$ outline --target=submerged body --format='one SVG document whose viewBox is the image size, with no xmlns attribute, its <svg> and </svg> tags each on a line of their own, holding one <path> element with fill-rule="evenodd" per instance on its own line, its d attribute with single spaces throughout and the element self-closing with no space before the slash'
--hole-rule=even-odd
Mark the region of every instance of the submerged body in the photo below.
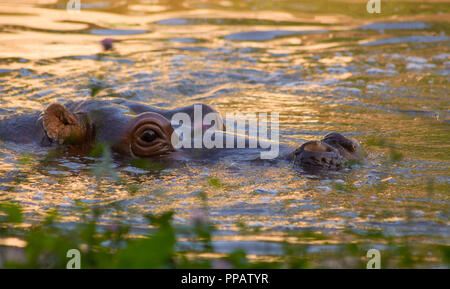
<svg viewBox="0 0 450 289">
<path fill-rule="evenodd" d="M 245 148 L 208 148 L 204 146 L 192 148 L 186 147 L 177 147 L 176 125 L 171 123 L 172 118 L 178 113 L 183 113 L 195 120 L 188 125 L 194 130 L 199 129 L 202 133 L 213 128 L 214 132 L 214 139 L 220 138 L 224 141 L 227 135 L 222 131 L 224 127 L 222 119 L 215 109 L 205 104 L 194 105 L 171 110 L 163 110 L 139 103 L 121 99 L 113 100 L 91 100 L 76 102 L 70 101 L 64 104 L 55 103 L 50 105 L 42 112 L 24 115 L 16 115 L 0 120 L 0 140 L 19 143 L 30 143 L 42 146 L 50 146 L 54 144 L 65 145 L 72 149 L 86 152 L 90 150 L 95 143 L 108 144 L 115 153 L 131 157 L 150 158 L 169 161 L 174 160 L 214 160 L 230 156 L 236 159 L 250 160 L 257 159 L 260 152 L 264 150 L 261 139 L 256 147 L 250 148 L 248 138 L 234 135 L 234 144 L 240 139 L 245 144 Z M 330 133 L 323 140 L 306 142 L 299 147 L 292 147 L 279 145 L 279 153 L 277 159 L 283 159 L 293 162 L 295 166 L 305 169 L 311 169 L 340 170 L 348 160 L 364 160 L 364 153 L 357 142 L 349 139 L 338 133 Z M 212 122 L 205 124 L 202 118 L 197 124 L 194 115 L 199 109 L 202 116 L 211 113 L 215 116 Z"/>
</svg>

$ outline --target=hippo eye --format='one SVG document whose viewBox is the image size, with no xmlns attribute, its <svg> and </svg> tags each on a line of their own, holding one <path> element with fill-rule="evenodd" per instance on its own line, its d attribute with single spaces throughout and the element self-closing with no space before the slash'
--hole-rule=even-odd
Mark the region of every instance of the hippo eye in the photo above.
<svg viewBox="0 0 450 289">
<path fill-rule="evenodd" d="M 157 135 L 155 131 L 151 130 L 146 130 L 140 137 L 142 141 L 149 143 L 153 141 L 157 138 Z"/>
</svg>

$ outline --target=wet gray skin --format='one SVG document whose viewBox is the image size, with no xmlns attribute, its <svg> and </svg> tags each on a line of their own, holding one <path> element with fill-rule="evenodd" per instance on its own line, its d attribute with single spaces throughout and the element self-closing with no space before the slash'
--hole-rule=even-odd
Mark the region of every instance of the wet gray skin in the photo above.
<svg viewBox="0 0 450 289">
<path fill-rule="evenodd" d="M 202 142 L 202 147 L 194 147 L 192 138 L 190 147 L 174 148 L 171 139 L 174 129 L 170 121 L 175 114 L 180 112 L 188 114 L 190 118 L 194 120 L 194 105 L 171 110 L 162 110 L 143 104 L 122 99 L 113 100 L 90 100 L 78 102 L 68 102 L 64 104 L 51 104 L 44 111 L 31 114 L 14 115 L 0 120 L 0 140 L 18 143 L 29 143 L 41 146 L 51 146 L 57 144 L 65 145 L 73 151 L 78 152 L 87 152 L 97 143 L 110 145 L 113 151 L 119 155 L 141 158 L 150 158 L 171 165 L 191 160 L 213 161 L 231 156 L 237 160 L 258 160 L 262 152 L 270 149 L 270 144 L 265 140 L 259 140 L 256 147 L 250 148 L 250 141 L 248 137 L 233 135 L 233 148 L 206 148 Z M 309 141 L 298 147 L 292 147 L 278 144 L 279 148 L 278 156 L 268 161 L 276 161 L 283 160 L 291 162 L 297 167 L 310 171 L 317 170 L 340 170 L 350 161 L 364 161 L 364 152 L 356 141 L 346 138 L 342 134 L 334 132 L 325 136 L 324 140 L 316 141 Z M 217 117 L 211 125 L 200 124 L 203 132 L 215 125 L 218 129 L 212 139 L 222 138 L 224 145 L 228 134 L 223 132 L 224 125 L 220 116 L 214 108 L 205 104 L 199 104 L 203 116 L 209 113 L 217 113 Z M 245 144 L 244 148 L 235 148 L 239 140 Z M 191 130 L 199 124 L 190 123 Z"/>
</svg>

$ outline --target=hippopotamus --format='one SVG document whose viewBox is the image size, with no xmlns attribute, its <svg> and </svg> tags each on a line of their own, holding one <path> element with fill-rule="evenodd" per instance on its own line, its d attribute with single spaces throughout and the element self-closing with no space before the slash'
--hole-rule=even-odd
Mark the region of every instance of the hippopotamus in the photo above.
<svg viewBox="0 0 450 289">
<path fill-rule="evenodd" d="M 27 114 L 19 114 L 6 117 L 0 120 L 0 141 L 23 143 L 44 147 L 59 145 L 81 152 L 86 152 L 97 143 L 108 144 L 114 153 L 123 156 L 134 158 L 146 158 L 170 161 L 201 159 L 213 160 L 231 156 L 235 159 L 243 159 L 248 160 L 249 155 L 254 155 L 265 148 L 263 140 L 253 147 L 235 148 L 213 147 L 203 145 L 195 147 L 181 147 L 177 145 L 176 130 L 180 125 L 170 120 L 179 113 L 183 113 L 193 118 L 196 111 L 204 115 L 211 113 L 216 116 L 209 123 L 205 123 L 201 120 L 190 124 L 193 131 L 197 129 L 203 132 L 214 129 L 214 139 L 224 139 L 230 136 L 224 133 L 225 125 L 222 118 L 214 108 L 206 104 L 197 104 L 170 110 L 156 108 L 145 104 L 124 99 L 115 99 L 111 100 L 98 100 L 68 101 L 64 103 L 53 103 L 47 106 L 44 111 Z M 339 170 L 345 167 L 349 161 L 364 161 L 365 153 L 357 141 L 347 138 L 338 132 L 333 132 L 326 135 L 322 140 L 308 141 L 299 146 L 293 146 L 279 145 L 279 153 L 274 160 L 285 160 L 291 162 L 295 167 L 307 170 Z M 247 137 L 232 135 L 236 143 L 240 140 L 247 145 L 252 141 Z"/>
</svg>

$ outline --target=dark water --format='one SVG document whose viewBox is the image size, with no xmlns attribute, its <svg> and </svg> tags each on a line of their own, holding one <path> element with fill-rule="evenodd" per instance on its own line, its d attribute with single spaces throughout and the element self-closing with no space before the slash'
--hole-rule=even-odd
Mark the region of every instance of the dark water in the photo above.
<svg viewBox="0 0 450 289">
<path fill-rule="evenodd" d="M 0 199 L 18 201 L 23 205 L 29 222 L 37 220 L 50 208 L 58 208 L 68 226 L 80 220 L 73 206 L 76 199 L 89 206 L 119 206 L 121 211 L 103 215 L 102 223 L 128 220 L 138 235 L 145 223 L 140 214 L 174 210 L 176 224 L 187 224 L 200 210 L 199 192 L 205 192 L 208 200 L 208 217 L 218 228 L 214 243 L 216 252 L 227 252 L 242 247 L 254 258 L 278 254 L 287 231 L 312 231 L 327 235 L 332 244 L 362 241 L 360 235 L 344 234 L 349 230 L 363 234 L 369 230 L 377 230 L 388 236 L 427 246 L 449 245 L 450 181 L 450 102 L 448 82 L 450 70 L 449 5 L 444 2 L 384 2 L 380 15 L 367 14 L 364 2 L 288 1 L 123 1 L 98 2 L 82 0 L 81 13 L 66 13 L 64 2 L 3 1 L 0 6 L 0 117 L 44 108 L 49 103 L 64 100 L 125 98 L 167 108 L 202 102 L 212 105 L 222 112 L 277 112 L 280 116 L 280 133 L 282 143 L 297 145 L 307 140 L 318 139 L 331 131 L 339 131 L 360 141 L 369 153 L 370 165 L 326 177 L 301 175 L 288 165 L 270 166 L 225 159 L 217 163 L 154 171 L 116 160 L 98 158 L 65 156 L 51 151 L 2 143 L 0 147 Z M 102 53 L 99 43 L 105 36 L 116 39 L 114 52 Z M 240 234 L 240 223 L 257 230 L 252 234 Z M 312 239 L 313 248 L 327 247 L 320 241 Z M 440 266 L 439 261 L 429 258 L 429 266 Z"/>
</svg>

